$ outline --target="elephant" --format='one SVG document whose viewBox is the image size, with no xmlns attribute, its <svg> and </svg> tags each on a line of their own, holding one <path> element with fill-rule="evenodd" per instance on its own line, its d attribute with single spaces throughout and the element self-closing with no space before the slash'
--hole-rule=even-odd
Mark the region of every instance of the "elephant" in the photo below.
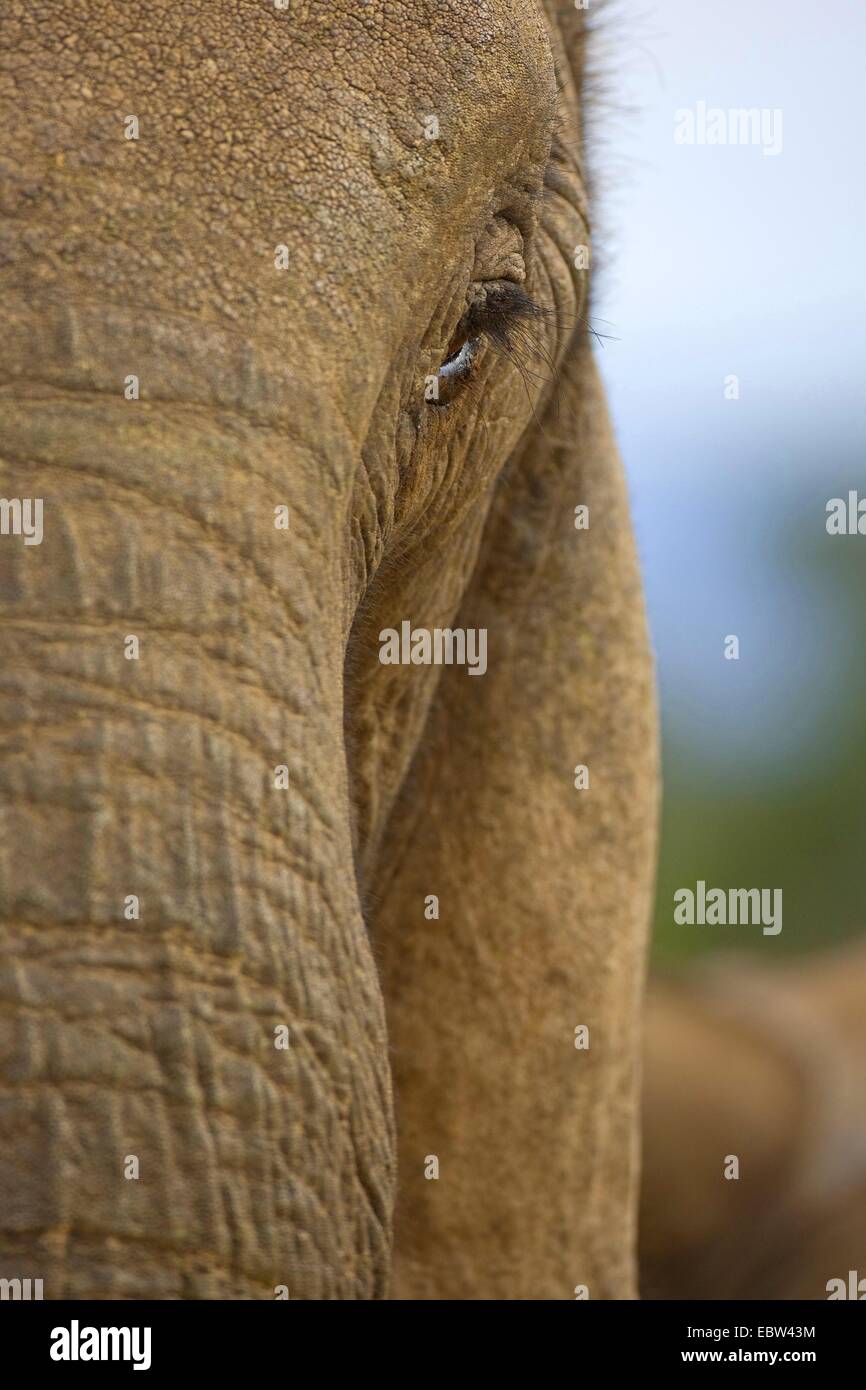
<svg viewBox="0 0 866 1390">
<path fill-rule="evenodd" d="M 112 0 L 80 0 L 73 6 L 11 3 L 3 14 L 3 190 L 0 591 L 2 595 L 0 1276 L 41 1279 L 53 1299 L 462 1299 L 635 1298 L 641 1017 L 659 789 L 654 672 L 624 480 L 593 349 L 586 12 L 570 0 L 157 0 L 143 8 Z M 382 660 L 385 635 L 407 633 L 409 660 Z M 485 663 L 469 663 L 466 634 L 484 633 Z"/>
<path fill-rule="evenodd" d="M 652 1299 L 821 1299 L 866 1295 L 866 946 L 858 941 L 769 967 L 743 957 L 708 957 L 678 976 L 653 979 L 645 1012 L 643 1160 L 640 1230 L 641 1292 Z M 726 1180 L 729 1156 L 738 1158 L 737 1180 Z"/>
</svg>

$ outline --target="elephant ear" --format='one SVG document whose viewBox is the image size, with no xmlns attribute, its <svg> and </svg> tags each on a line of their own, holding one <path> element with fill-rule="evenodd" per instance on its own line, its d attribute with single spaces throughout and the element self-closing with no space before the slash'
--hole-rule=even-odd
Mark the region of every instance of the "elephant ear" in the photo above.
<svg viewBox="0 0 866 1390">
<path fill-rule="evenodd" d="M 393 1291 L 400 1297 L 570 1298 L 584 1288 L 592 1298 L 634 1296 L 640 1007 L 655 844 L 657 740 L 653 679 L 625 489 L 595 363 L 583 334 L 575 339 L 552 398 L 499 483 L 458 626 L 487 629 L 488 670 L 475 680 L 461 667 L 444 667 L 421 748 L 395 811 L 380 862 L 379 901 L 374 924 L 388 1015 L 397 1103 L 400 1170 Z M 588 527 L 576 528 L 577 507 L 588 507 Z"/>
</svg>

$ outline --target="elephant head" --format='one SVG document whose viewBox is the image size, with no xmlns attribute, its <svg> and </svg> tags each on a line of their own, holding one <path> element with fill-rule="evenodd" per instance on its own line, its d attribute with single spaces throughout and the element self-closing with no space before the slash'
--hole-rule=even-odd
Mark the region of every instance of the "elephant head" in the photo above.
<svg viewBox="0 0 866 1390">
<path fill-rule="evenodd" d="M 587 332 L 590 230 L 582 116 L 585 14 L 569 0 L 241 0 L 229 5 L 80 0 L 74 7 L 10 7 L 0 97 L 5 135 L 0 412 L 3 759 L 0 763 L 0 1117 L 0 1273 L 44 1279 L 45 1297 L 226 1298 L 410 1296 L 601 1297 L 633 1294 L 639 1000 L 655 831 L 656 749 L 651 669 L 625 493 Z M 39 504 L 41 544 L 23 522 Z"/>
</svg>

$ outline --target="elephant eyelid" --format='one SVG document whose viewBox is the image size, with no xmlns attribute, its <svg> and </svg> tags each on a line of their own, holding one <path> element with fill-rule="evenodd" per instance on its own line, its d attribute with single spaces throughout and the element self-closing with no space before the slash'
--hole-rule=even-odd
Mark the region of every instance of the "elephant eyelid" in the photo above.
<svg viewBox="0 0 866 1390">
<path fill-rule="evenodd" d="M 537 303 L 518 281 L 503 281 L 480 283 L 452 339 L 445 358 L 437 371 L 438 380 L 449 387 L 452 394 L 448 400 L 433 399 L 435 404 L 443 405 L 450 404 L 454 391 L 471 378 L 482 340 L 488 341 L 494 349 L 508 358 L 527 380 L 529 362 L 537 356 L 548 357 L 538 331 L 542 323 L 556 316 L 555 311 Z"/>
<path fill-rule="evenodd" d="M 555 318 L 555 310 L 540 304 L 534 300 L 520 283 L 513 281 L 502 281 L 482 288 L 467 310 L 461 325 L 461 336 L 468 339 L 484 336 L 506 355 L 512 356 L 523 347 L 531 348 L 533 338 L 544 321 Z"/>
<path fill-rule="evenodd" d="M 522 352 L 527 351 L 533 356 L 532 338 L 541 322 L 555 316 L 555 311 L 534 301 L 519 282 L 502 281 L 481 286 L 458 325 L 439 372 L 451 376 L 468 370 L 476 354 L 479 340 L 486 338 L 497 349 L 513 359 L 522 360 Z"/>
</svg>

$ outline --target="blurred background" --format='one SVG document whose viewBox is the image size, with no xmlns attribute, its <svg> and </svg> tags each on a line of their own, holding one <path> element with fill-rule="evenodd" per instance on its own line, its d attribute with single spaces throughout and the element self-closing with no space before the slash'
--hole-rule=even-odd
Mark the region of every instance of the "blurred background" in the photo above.
<svg viewBox="0 0 866 1390">
<path fill-rule="evenodd" d="M 599 354 L 628 476 L 658 668 L 663 726 L 665 796 L 654 949 L 656 965 L 670 965 L 706 949 L 757 950 L 765 959 L 833 944 L 866 930 L 866 537 L 827 535 L 826 502 L 855 488 L 866 497 L 866 196 L 862 144 L 866 121 L 866 7 L 861 0 L 831 0 L 819 7 L 801 0 L 730 0 L 723 6 L 659 0 L 641 10 L 612 0 L 597 20 L 596 181 L 601 215 L 593 325 L 605 338 Z M 782 887 L 785 925 L 777 938 L 751 927 L 686 927 L 673 925 L 673 892 L 700 879 L 715 887 Z M 782 150 L 773 157 L 753 145 L 681 145 L 674 142 L 675 111 L 709 106 L 782 109 Z M 726 634 L 739 636 L 740 660 L 722 657 Z M 739 400 L 724 399 L 725 378 L 739 377 Z"/>
</svg>

